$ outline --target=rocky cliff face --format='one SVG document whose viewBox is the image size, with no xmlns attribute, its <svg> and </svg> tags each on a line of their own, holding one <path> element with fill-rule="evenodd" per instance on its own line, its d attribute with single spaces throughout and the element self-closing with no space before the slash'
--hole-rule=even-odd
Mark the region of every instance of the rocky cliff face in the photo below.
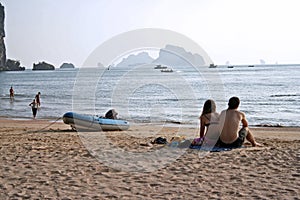
<svg viewBox="0 0 300 200">
<path fill-rule="evenodd" d="M 55 70 L 55 67 L 51 64 L 44 62 L 40 62 L 37 64 L 34 63 L 33 65 L 33 69 L 31 70 Z"/>
<path fill-rule="evenodd" d="M 0 71 L 16 71 L 25 70 L 25 67 L 21 67 L 20 65 L 20 61 L 16 60 L 8 59 L 7 61 L 6 56 L 6 50 L 4 40 L 5 35 L 4 24 L 5 16 L 4 7 L 0 2 Z"/>
<path fill-rule="evenodd" d="M 120 63 L 116 65 L 116 67 L 129 66 L 136 66 L 145 64 L 149 64 L 153 62 L 153 58 L 149 56 L 150 55 L 146 52 L 141 52 L 136 55 L 132 54 L 125 58 L 123 58 L 123 59 Z"/>
<path fill-rule="evenodd" d="M 1 3 L 0 4 L 0 68 L 5 68 L 6 60 L 6 50 L 4 42 L 5 33 L 4 28 L 4 20 L 5 16 L 4 9 L 4 5 L 3 7 Z"/>
<path fill-rule="evenodd" d="M 71 63 L 64 63 L 59 67 L 62 69 L 75 68 L 75 66 Z"/>
<path fill-rule="evenodd" d="M 156 63 L 171 66 L 188 66 L 192 64 L 192 65 L 197 66 L 201 66 L 205 64 L 205 62 L 202 56 L 198 54 L 192 54 L 191 52 L 187 52 L 184 48 L 177 46 L 170 45 L 166 45 L 166 47 L 162 49 L 160 49 L 159 56 L 153 63 Z"/>
</svg>

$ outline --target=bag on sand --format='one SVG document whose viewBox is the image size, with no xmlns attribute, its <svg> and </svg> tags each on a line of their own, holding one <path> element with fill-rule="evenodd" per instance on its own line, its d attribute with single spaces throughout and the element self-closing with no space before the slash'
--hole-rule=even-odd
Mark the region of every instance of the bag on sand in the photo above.
<svg viewBox="0 0 300 200">
<path fill-rule="evenodd" d="M 167 139 L 165 138 L 160 137 L 156 138 L 153 142 L 153 144 L 167 144 Z"/>
</svg>

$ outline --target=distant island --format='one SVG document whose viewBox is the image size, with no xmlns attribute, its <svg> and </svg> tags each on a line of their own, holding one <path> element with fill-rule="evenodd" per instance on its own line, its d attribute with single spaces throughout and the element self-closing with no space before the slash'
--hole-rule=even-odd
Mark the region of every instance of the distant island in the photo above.
<svg viewBox="0 0 300 200">
<path fill-rule="evenodd" d="M 24 71 L 25 69 L 25 67 L 20 66 L 20 61 L 17 60 L 7 59 L 5 65 L 1 67 L 0 66 L 0 71 Z"/>
<path fill-rule="evenodd" d="M 127 57 L 128 58 L 123 58 L 121 62 L 114 67 L 128 66 L 132 66 L 132 67 L 140 65 L 152 63 L 154 59 L 152 57 L 151 58 L 147 52 L 141 52 L 136 55 L 132 54 Z"/>
<path fill-rule="evenodd" d="M 55 70 L 55 67 L 52 65 L 48 63 L 44 62 L 40 62 L 37 64 L 34 63 L 33 65 L 33 69 L 31 70 Z"/>
<path fill-rule="evenodd" d="M 136 66 L 146 64 L 152 64 L 156 65 L 156 69 L 159 69 L 161 67 L 166 68 L 166 66 L 187 66 L 191 65 L 198 66 L 203 66 L 205 63 L 204 59 L 201 55 L 192 53 L 187 51 L 183 48 L 178 46 L 170 45 L 166 45 L 166 47 L 159 50 L 159 54 L 158 58 L 155 59 L 150 56 L 147 52 L 143 52 L 136 54 L 132 54 L 125 58 L 123 58 L 121 62 L 116 65 L 116 67 L 127 66 Z"/>
<path fill-rule="evenodd" d="M 76 67 L 71 63 L 63 63 L 60 67 L 60 69 L 71 69 Z"/>
<path fill-rule="evenodd" d="M 152 62 L 155 64 L 160 64 L 172 66 L 187 66 L 192 65 L 197 66 L 201 66 L 205 65 L 205 61 L 203 57 L 197 53 L 193 54 L 193 53 L 187 51 L 182 47 L 171 45 L 170 44 L 165 46 L 165 48 L 160 49 L 159 53 L 159 57 Z"/>
</svg>

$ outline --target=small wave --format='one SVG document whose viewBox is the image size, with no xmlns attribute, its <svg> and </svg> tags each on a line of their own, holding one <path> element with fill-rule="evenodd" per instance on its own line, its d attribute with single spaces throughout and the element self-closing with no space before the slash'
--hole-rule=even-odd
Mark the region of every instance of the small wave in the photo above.
<svg viewBox="0 0 300 200">
<path fill-rule="evenodd" d="M 283 125 L 279 124 L 259 124 L 254 126 L 261 127 L 285 127 Z"/>
<path fill-rule="evenodd" d="M 174 102 L 180 101 L 178 100 L 180 99 L 171 98 L 167 99 L 161 99 L 162 101 L 171 102 L 169 101 Z"/>
<path fill-rule="evenodd" d="M 164 122 L 169 123 L 178 124 L 182 124 L 184 123 L 179 121 L 173 120 L 167 120 Z"/>
<path fill-rule="evenodd" d="M 14 98 L 14 101 L 20 100 L 19 101 L 26 99 L 31 99 L 30 96 L 21 94 L 15 94 L 13 100 Z M 5 100 L 10 99 L 10 95 L 9 94 L 5 95 L 6 94 L 2 95 L 1 94 L 0 99 Z"/>
<path fill-rule="evenodd" d="M 274 95 L 269 96 L 271 97 L 289 97 L 300 96 L 300 94 L 278 94 Z"/>
</svg>

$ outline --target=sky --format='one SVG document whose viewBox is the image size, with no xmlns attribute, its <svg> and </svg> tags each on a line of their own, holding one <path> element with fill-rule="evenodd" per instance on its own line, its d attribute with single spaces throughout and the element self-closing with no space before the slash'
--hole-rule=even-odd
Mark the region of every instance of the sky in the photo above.
<svg viewBox="0 0 300 200">
<path fill-rule="evenodd" d="M 65 62 L 72 63 L 76 66 L 80 67 L 91 53 L 101 44 L 112 37 L 125 32 L 143 28 L 161 28 L 177 32 L 184 35 L 199 44 L 207 53 L 215 64 L 259 64 L 261 59 L 268 64 L 285 64 L 300 63 L 300 27 L 298 22 L 300 18 L 300 1 L 296 0 L 25 0 L 0 0 L 5 9 L 5 28 L 6 34 L 5 41 L 7 53 L 7 58 L 18 60 L 27 68 L 32 68 L 33 63 L 45 61 L 58 67 Z"/>
</svg>

